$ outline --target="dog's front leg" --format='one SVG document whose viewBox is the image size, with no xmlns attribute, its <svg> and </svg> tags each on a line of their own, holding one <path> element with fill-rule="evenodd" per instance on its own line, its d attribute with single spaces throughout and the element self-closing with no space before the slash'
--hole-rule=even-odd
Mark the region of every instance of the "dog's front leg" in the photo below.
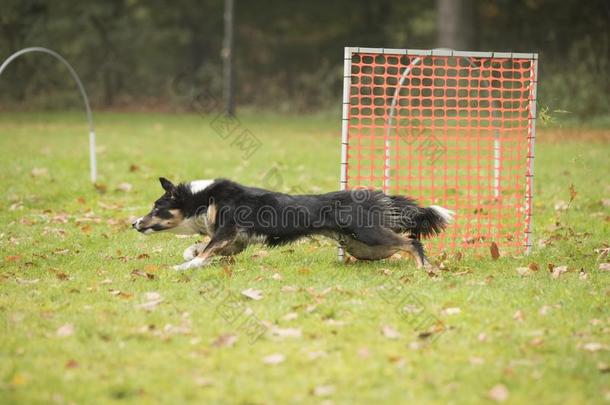
<svg viewBox="0 0 610 405">
<path fill-rule="evenodd" d="M 185 270 L 203 267 L 210 264 L 212 257 L 217 254 L 235 241 L 237 232 L 233 227 L 222 227 L 217 230 L 210 241 L 200 253 L 194 258 L 180 265 L 172 266 L 176 270 Z"/>
<path fill-rule="evenodd" d="M 183 257 L 186 263 L 187 262 L 192 260 L 196 257 L 204 250 L 208 243 L 204 242 L 200 242 L 195 244 L 194 244 L 185 249 L 183 253 Z"/>
</svg>

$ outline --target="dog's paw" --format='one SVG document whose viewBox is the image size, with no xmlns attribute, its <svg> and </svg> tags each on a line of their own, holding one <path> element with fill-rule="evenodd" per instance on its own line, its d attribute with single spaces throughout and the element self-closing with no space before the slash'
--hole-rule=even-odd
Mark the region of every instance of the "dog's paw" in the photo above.
<svg viewBox="0 0 610 405">
<path fill-rule="evenodd" d="M 187 262 L 192 260 L 198 256 L 204 249 L 206 245 L 206 244 L 197 243 L 188 247 L 183 253 L 183 259 Z"/>
<path fill-rule="evenodd" d="M 209 264 L 209 260 L 204 259 L 200 258 L 195 258 L 191 260 L 186 262 L 179 265 L 176 265 L 172 267 L 175 270 L 180 271 L 198 268 L 203 267 Z"/>
</svg>

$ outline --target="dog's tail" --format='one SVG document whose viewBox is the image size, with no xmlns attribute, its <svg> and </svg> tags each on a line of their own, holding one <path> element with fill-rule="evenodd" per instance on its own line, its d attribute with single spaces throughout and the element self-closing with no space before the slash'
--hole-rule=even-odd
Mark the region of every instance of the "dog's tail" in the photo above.
<svg viewBox="0 0 610 405">
<path fill-rule="evenodd" d="M 400 213 L 400 219 L 392 226 L 392 230 L 399 233 L 410 233 L 417 238 L 426 238 L 434 236 L 440 233 L 453 221 L 454 211 L 439 206 L 433 205 L 429 207 L 421 207 L 413 200 L 409 198 L 401 196 L 390 196 L 394 206 Z"/>
</svg>

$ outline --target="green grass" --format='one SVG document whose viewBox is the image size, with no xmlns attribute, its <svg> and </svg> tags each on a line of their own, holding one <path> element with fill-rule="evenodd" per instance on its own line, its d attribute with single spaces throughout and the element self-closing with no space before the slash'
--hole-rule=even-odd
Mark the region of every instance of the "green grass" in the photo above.
<svg viewBox="0 0 610 405">
<path fill-rule="evenodd" d="M 160 192 L 157 177 L 162 175 L 174 180 L 221 176 L 281 190 L 331 191 L 338 185 L 339 121 L 335 116 L 282 117 L 261 113 L 243 115 L 241 123 L 262 141 L 261 149 L 245 160 L 237 147 L 215 135 L 208 118 L 195 115 L 97 114 L 100 181 L 108 190 L 102 194 L 88 183 L 86 128 L 82 114 L 5 114 L 0 115 L 0 248 L 0 403 L 180 402 L 257 404 L 276 403 L 372 403 L 465 403 L 489 401 L 490 388 L 502 383 L 509 392 L 508 403 L 599 403 L 609 400 L 610 382 L 606 364 L 610 363 L 610 273 L 600 271 L 596 250 L 608 244 L 610 211 L 600 201 L 610 197 L 610 145 L 602 141 L 550 141 L 551 135 L 541 130 L 537 147 L 535 225 L 536 241 L 551 239 L 543 248 L 536 242 L 532 256 L 491 258 L 467 254 L 460 260 L 450 255 L 439 278 L 430 278 L 407 260 L 338 264 L 334 244 L 320 239 L 262 253 L 256 245 L 234 259 L 201 270 L 176 273 L 168 267 L 181 262 L 182 251 L 195 240 L 165 235 L 145 237 L 129 229 L 129 217 L 144 214 Z M 255 319 L 265 326 L 299 329 L 301 337 L 256 336 L 241 323 Z M 139 307 L 148 292 L 157 292 L 164 299 L 151 312 Z M 549 263 L 568 266 L 568 272 L 554 280 L 546 269 Z M 225 333 L 237 336 L 236 344 L 218 347 L 212 343 Z M 566 211 L 555 211 L 555 202 L 569 200 L 571 183 L 577 194 Z M 540 270 L 522 278 L 515 268 L 537 262 Z M 259 302 L 239 294 L 249 287 L 263 292 Z M 262 359 L 278 352 L 286 357 L 280 364 L 266 364 Z M 381 331 L 387 324 L 401 334 L 392 340 Z M 130 193 L 115 190 L 123 181 L 134 185 Z M 33 168 L 47 168 L 48 176 L 32 176 Z M 446 308 L 460 308 L 459 314 L 447 314 Z M 269 167 L 279 168 L 270 178 Z M 227 314 L 242 314 L 237 321 Z M 403 308 L 420 310 L 415 315 Z M 297 319 L 284 319 L 293 312 Z"/>
</svg>

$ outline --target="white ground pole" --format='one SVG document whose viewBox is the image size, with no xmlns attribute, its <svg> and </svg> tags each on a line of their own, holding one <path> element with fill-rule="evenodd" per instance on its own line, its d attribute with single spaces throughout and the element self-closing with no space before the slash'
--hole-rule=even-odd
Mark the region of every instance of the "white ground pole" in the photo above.
<svg viewBox="0 0 610 405">
<path fill-rule="evenodd" d="M 65 65 L 68 70 L 75 81 L 78 87 L 84 102 L 89 126 L 89 147 L 90 169 L 90 176 L 91 182 L 95 183 L 97 176 L 97 169 L 95 147 L 95 134 L 92 115 L 88 98 L 82 82 L 76 72 L 66 59 L 56 52 L 52 50 L 42 47 L 27 47 L 29 48 L 24 48 L 10 55 L 0 66 L 0 75 L 11 62 L 21 55 L 31 52 L 39 52 L 48 54 L 54 57 Z"/>
<path fill-rule="evenodd" d="M 537 103 L 536 105 L 537 94 L 538 70 L 538 54 L 532 54 L 532 68 L 533 76 L 531 79 L 530 95 L 529 110 L 529 118 L 531 121 L 531 125 L 529 126 L 528 141 L 530 144 L 528 160 L 529 166 L 529 188 L 527 185 L 528 183 L 526 178 L 526 187 L 527 213 L 529 216 L 527 224 L 526 237 L 526 254 L 530 254 L 532 249 L 533 210 L 534 182 L 534 166 L 536 130 Z"/>
<path fill-rule="evenodd" d="M 347 155 L 349 122 L 350 102 L 351 71 L 352 63 L 352 48 L 348 47 L 345 47 L 344 52 L 344 64 L 343 87 L 342 110 L 341 162 L 340 177 L 340 190 L 345 190 L 347 187 L 347 169 L 348 159 Z M 341 247 L 339 247 L 338 254 L 338 259 L 343 262 L 345 253 Z"/>
</svg>

